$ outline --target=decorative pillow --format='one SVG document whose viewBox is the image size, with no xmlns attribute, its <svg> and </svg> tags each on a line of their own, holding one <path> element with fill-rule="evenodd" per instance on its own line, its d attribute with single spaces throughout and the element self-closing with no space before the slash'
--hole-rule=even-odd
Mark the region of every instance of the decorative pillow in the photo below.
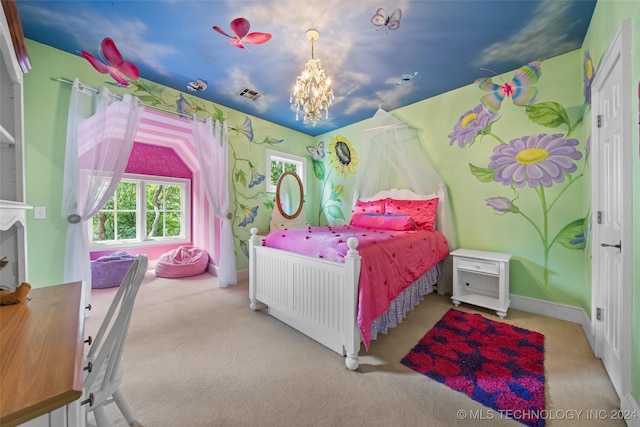
<svg viewBox="0 0 640 427">
<path fill-rule="evenodd" d="M 402 214 L 389 214 L 367 213 L 353 214 L 352 216 L 350 224 L 357 227 L 379 229 L 401 231 L 414 230 L 418 229 L 416 223 L 411 216 Z"/>
<path fill-rule="evenodd" d="M 376 200 L 370 201 L 363 201 L 358 199 L 352 211 L 352 214 L 371 213 L 385 214 L 385 209 L 386 203 L 385 199 Z"/>
<path fill-rule="evenodd" d="M 427 200 L 400 200 L 388 198 L 386 201 L 385 213 L 390 214 L 403 214 L 411 216 L 415 220 L 418 229 L 433 230 L 435 226 L 439 198 L 435 197 Z"/>
</svg>

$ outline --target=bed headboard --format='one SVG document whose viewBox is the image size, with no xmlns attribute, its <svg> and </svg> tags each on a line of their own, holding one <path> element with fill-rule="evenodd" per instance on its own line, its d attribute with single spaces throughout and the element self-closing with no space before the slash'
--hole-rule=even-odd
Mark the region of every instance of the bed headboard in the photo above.
<svg viewBox="0 0 640 427">
<path fill-rule="evenodd" d="M 443 226 L 446 221 L 445 214 L 445 207 L 448 203 L 445 203 L 446 191 L 445 185 L 441 182 L 439 184 L 437 193 L 425 194 L 420 194 L 408 189 L 400 189 L 394 188 L 387 190 L 380 191 L 371 197 L 364 198 L 360 198 L 360 200 L 365 201 L 382 200 L 381 199 L 391 198 L 399 200 L 426 200 L 431 198 L 438 197 L 439 201 L 437 210 L 436 229 L 443 231 Z"/>
</svg>

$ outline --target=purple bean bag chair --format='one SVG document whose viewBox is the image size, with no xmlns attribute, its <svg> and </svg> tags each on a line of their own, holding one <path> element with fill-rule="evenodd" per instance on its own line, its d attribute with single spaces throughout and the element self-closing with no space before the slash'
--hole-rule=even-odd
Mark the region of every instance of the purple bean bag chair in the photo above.
<svg viewBox="0 0 640 427">
<path fill-rule="evenodd" d="M 112 254 L 100 257 L 91 262 L 92 280 L 92 288 L 105 288 L 119 286 L 131 265 L 136 258 L 124 251 L 117 251 Z"/>
<path fill-rule="evenodd" d="M 161 255 L 157 262 L 155 270 L 156 276 L 166 278 L 176 278 L 192 276 L 200 274 L 204 272 L 208 266 L 209 256 L 207 252 L 201 248 L 195 247 L 181 246 Z"/>
</svg>

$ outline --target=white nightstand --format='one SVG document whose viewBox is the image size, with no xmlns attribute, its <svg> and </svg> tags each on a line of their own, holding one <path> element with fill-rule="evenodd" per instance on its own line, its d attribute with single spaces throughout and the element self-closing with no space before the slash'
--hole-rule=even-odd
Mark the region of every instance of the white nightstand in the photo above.
<svg viewBox="0 0 640 427">
<path fill-rule="evenodd" d="M 458 249 L 450 253 L 453 257 L 453 293 L 452 300 L 456 308 L 462 302 L 471 304 L 494 310 L 501 319 L 505 317 L 510 304 L 509 293 L 509 262 L 512 254 L 499 253 L 464 249 Z"/>
</svg>

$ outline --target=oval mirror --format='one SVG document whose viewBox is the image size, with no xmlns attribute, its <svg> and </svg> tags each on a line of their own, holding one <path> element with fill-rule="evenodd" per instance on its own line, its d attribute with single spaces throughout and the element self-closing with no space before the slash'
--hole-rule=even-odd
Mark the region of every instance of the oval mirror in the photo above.
<svg viewBox="0 0 640 427">
<path fill-rule="evenodd" d="M 287 219 L 294 219 L 301 213 L 304 200 L 302 182 L 296 173 L 289 171 L 283 173 L 277 183 L 276 196 L 276 204 L 281 215 Z"/>
</svg>

